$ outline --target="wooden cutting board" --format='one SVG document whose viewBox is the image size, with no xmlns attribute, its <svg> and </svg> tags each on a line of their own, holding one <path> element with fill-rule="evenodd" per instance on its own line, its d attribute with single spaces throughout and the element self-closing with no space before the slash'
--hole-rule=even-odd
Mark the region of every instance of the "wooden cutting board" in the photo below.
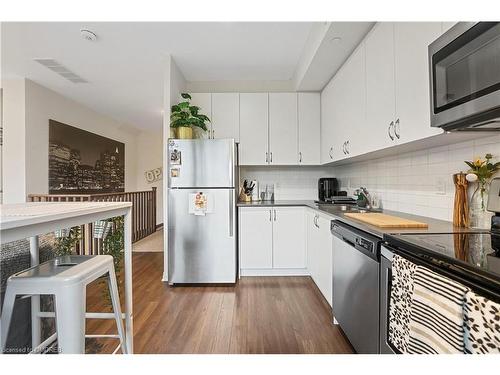
<svg viewBox="0 0 500 375">
<path fill-rule="evenodd" d="M 428 228 L 428 224 L 424 223 L 393 216 L 388 215 L 380 213 L 345 213 L 344 216 L 361 221 L 362 222 L 382 228 Z"/>
</svg>

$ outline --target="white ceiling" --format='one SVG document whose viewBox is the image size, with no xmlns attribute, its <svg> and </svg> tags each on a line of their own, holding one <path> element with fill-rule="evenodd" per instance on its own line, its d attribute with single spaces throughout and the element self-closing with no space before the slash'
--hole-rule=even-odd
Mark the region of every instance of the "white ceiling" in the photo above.
<svg viewBox="0 0 500 375">
<path fill-rule="evenodd" d="M 272 22 L 266 23 L 218 22 L 210 23 L 168 22 L 84 23 L 53 22 L 49 23 L 2 23 L 2 73 L 4 77 L 26 77 L 95 110 L 139 129 L 161 129 L 162 119 L 163 68 L 165 55 L 171 54 L 188 81 L 285 81 L 293 78 L 314 22 Z M 33 58 L 52 58 L 90 83 L 75 84 L 35 62 Z M 90 29 L 99 36 L 96 42 L 90 42 L 80 37 L 80 28 Z M 324 85 L 316 84 L 307 86 L 312 90 L 320 90 Z"/>
</svg>

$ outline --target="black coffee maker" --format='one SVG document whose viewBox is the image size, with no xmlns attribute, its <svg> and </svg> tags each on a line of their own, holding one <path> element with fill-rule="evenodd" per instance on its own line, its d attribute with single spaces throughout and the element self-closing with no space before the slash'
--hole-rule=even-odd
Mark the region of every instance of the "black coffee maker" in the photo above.
<svg viewBox="0 0 500 375">
<path fill-rule="evenodd" d="M 338 190 L 338 182 L 336 178 L 327 177 L 329 178 L 320 178 L 318 181 L 318 202 L 327 202 L 331 201 L 332 197 L 339 195 Z"/>
</svg>

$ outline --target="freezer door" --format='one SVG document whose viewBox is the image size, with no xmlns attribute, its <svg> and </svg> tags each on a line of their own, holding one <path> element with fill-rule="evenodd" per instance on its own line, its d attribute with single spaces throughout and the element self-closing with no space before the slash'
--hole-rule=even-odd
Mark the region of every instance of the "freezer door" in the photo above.
<svg viewBox="0 0 500 375">
<path fill-rule="evenodd" d="M 209 139 L 181 140 L 171 139 L 168 143 L 168 179 L 170 188 L 195 188 L 220 187 L 227 188 L 234 187 L 235 160 L 235 143 L 233 139 Z"/>
<path fill-rule="evenodd" d="M 169 283 L 236 283 L 236 236 L 235 189 L 174 189 L 169 191 L 168 239 Z M 203 215 L 193 215 L 193 195 L 200 192 L 207 197 L 207 212 Z"/>
</svg>

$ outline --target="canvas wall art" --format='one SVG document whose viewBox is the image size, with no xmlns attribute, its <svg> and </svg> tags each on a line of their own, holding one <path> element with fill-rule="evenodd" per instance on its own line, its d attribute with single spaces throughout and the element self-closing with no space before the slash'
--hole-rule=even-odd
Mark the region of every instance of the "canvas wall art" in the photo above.
<svg viewBox="0 0 500 375">
<path fill-rule="evenodd" d="M 119 192 L 123 192 L 125 187 L 125 144 L 81 129 L 58 122 L 54 120 L 49 120 L 49 194 L 85 194 Z"/>
</svg>

